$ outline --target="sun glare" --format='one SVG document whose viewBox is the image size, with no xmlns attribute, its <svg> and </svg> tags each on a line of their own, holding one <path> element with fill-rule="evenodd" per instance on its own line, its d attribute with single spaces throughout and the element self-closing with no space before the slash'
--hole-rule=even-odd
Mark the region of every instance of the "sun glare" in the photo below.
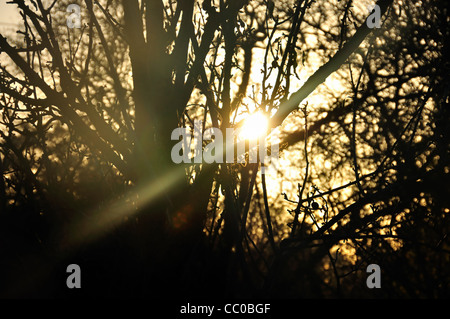
<svg viewBox="0 0 450 319">
<path fill-rule="evenodd" d="M 242 138 L 251 140 L 256 139 L 263 135 L 267 134 L 268 124 L 268 119 L 265 115 L 260 112 L 257 112 L 250 115 L 246 118 L 242 127 L 240 131 L 239 136 Z"/>
</svg>

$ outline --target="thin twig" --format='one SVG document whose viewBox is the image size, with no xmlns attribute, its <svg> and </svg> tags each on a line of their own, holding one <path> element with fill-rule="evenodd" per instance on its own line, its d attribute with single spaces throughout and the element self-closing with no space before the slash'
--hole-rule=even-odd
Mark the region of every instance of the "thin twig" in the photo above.
<svg viewBox="0 0 450 319">
<path fill-rule="evenodd" d="M 269 241 L 273 251 L 276 251 L 277 249 L 274 241 L 274 237 L 272 228 L 272 224 L 271 220 L 270 211 L 268 203 L 267 192 L 266 184 L 265 175 L 264 173 L 261 173 L 262 182 L 263 194 L 264 203 L 267 222 L 268 234 Z"/>
<path fill-rule="evenodd" d="M 298 204 L 295 210 L 294 222 L 293 223 L 292 227 L 291 236 L 295 236 L 295 234 L 298 222 L 298 217 L 300 213 L 300 210 L 304 191 L 306 186 L 306 182 L 308 178 L 309 170 L 309 163 L 307 146 L 308 142 L 308 121 L 307 116 L 308 118 L 307 109 L 307 103 L 303 106 L 303 111 L 305 120 L 305 124 L 304 135 L 305 133 L 304 142 L 304 151 L 306 164 L 305 171 L 305 175 L 302 186 L 299 185 L 299 195 Z"/>
</svg>

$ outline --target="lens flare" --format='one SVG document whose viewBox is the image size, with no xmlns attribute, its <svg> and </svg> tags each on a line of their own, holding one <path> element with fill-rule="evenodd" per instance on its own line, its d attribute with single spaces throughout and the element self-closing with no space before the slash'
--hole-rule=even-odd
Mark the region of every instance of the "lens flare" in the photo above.
<svg viewBox="0 0 450 319">
<path fill-rule="evenodd" d="M 239 133 L 239 136 L 244 139 L 254 140 L 258 138 L 267 134 L 268 124 L 268 119 L 265 115 L 260 112 L 256 112 L 247 117 L 244 121 L 244 123 Z"/>
</svg>

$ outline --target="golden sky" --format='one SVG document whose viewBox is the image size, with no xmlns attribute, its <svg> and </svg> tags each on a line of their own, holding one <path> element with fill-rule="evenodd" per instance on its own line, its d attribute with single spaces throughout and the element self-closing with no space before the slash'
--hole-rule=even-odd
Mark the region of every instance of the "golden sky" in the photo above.
<svg viewBox="0 0 450 319">
<path fill-rule="evenodd" d="M 19 16 L 17 10 L 17 6 L 5 3 L 8 1 L 4 0 L 0 0 L 0 23 L 3 24 L 5 23 L 10 24 L 16 24 L 18 21 Z"/>
</svg>

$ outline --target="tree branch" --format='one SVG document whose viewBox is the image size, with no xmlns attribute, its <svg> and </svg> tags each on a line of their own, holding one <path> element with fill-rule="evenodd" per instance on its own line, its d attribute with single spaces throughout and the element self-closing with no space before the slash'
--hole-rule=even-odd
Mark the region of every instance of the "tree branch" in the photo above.
<svg viewBox="0 0 450 319">
<path fill-rule="evenodd" d="M 350 40 L 325 64 L 316 71 L 305 83 L 299 90 L 292 94 L 288 100 L 280 105 L 278 110 L 271 119 L 270 123 L 271 127 L 276 127 L 281 124 L 284 120 L 292 111 L 296 110 L 299 104 L 315 90 L 317 86 L 324 82 L 329 75 L 340 68 L 342 64 L 344 64 L 348 57 L 355 51 L 370 32 L 372 31 L 367 25 L 367 19 L 358 29 Z M 379 0 L 377 3 L 380 7 L 381 14 L 383 15 L 394 0 Z"/>
</svg>

